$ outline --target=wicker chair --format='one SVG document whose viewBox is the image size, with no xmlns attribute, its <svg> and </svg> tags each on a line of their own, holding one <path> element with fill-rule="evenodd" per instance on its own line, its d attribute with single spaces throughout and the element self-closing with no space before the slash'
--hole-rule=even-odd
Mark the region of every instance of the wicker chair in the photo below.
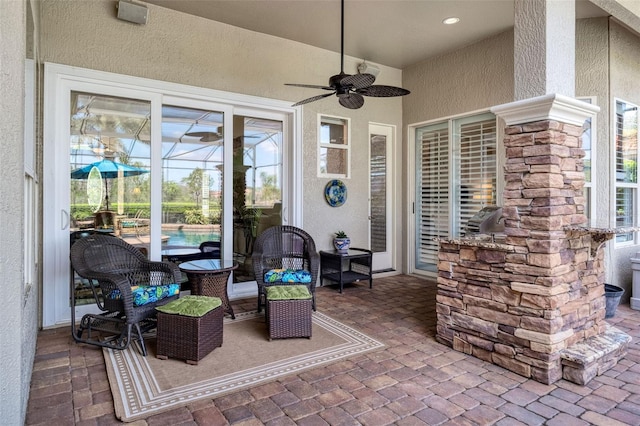
<svg viewBox="0 0 640 426">
<path fill-rule="evenodd" d="M 150 303 L 143 304 L 138 306 L 134 301 L 132 286 L 153 286 L 180 283 L 180 272 L 178 267 L 170 263 L 149 261 L 138 249 L 119 238 L 105 235 L 90 235 L 75 242 L 71 248 L 71 265 L 77 274 L 99 285 L 101 294 L 97 302 L 102 314 L 87 314 L 82 317 L 78 330 L 73 335 L 75 341 L 116 349 L 126 349 L 131 342 L 134 327 L 141 346 L 142 354 L 146 356 L 146 349 L 142 333 L 155 328 L 156 307 L 177 299 L 177 295 L 166 297 Z M 111 338 L 101 339 L 100 333 L 112 334 Z M 87 337 L 83 339 L 83 334 L 86 329 Z"/>
<path fill-rule="evenodd" d="M 304 270 L 309 272 L 311 276 L 311 283 L 305 283 L 311 293 L 313 310 L 316 311 L 315 290 L 320 262 L 314 241 L 310 235 L 302 229 L 292 226 L 274 226 L 266 230 L 258 236 L 254 244 L 252 258 L 254 272 L 258 287 L 258 312 L 260 312 L 265 300 L 264 287 L 274 285 L 298 285 L 302 283 L 277 281 L 273 282 L 265 282 L 265 275 L 269 270 L 278 269 L 285 269 Z"/>
</svg>

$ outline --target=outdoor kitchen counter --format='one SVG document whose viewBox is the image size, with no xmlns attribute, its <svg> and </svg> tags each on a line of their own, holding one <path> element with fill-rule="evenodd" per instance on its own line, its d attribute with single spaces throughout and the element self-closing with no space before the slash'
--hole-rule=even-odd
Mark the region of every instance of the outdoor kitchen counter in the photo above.
<svg viewBox="0 0 640 426">
<path fill-rule="evenodd" d="M 591 256 L 595 258 L 597 254 L 607 241 L 612 239 L 616 235 L 629 233 L 639 231 L 640 227 L 630 227 L 608 228 L 601 228 L 578 226 L 567 226 L 563 229 L 568 232 L 586 233 L 591 235 Z"/>
<path fill-rule="evenodd" d="M 496 235 L 481 234 L 468 237 L 446 238 L 437 237 L 432 240 L 442 243 L 491 249 L 512 252 L 516 251 L 515 246 L 508 244 L 504 242 L 505 238 L 505 234 Z M 594 227 L 574 226 L 567 226 L 563 229 L 568 232 L 573 232 L 590 234 L 592 238 L 592 255 L 595 255 L 598 249 L 600 249 L 605 242 L 611 239 L 616 235 L 632 232 L 640 231 L 640 227 L 599 228 Z"/>
<path fill-rule="evenodd" d="M 504 240 L 505 236 L 504 235 L 496 236 L 495 238 L 490 235 L 478 235 L 473 237 L 445 238 L 441 238 L 437 237 L 433 240 L 441 243 L 468 246 L 490 249 L 511 252 L 515 252 L 515 246 L 507 244 L 503 242 L 496 242 L 495 239 L 499 241 Z"/>
</svg>

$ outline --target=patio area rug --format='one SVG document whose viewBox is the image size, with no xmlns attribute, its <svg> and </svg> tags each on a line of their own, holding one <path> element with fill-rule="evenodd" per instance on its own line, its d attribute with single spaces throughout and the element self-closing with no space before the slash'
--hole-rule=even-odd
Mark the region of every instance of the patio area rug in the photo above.
<svg viewBox="0 0 640 426">
<path fill-rule="evenodd" d="M 155 357 L 155 337 L 145 338 L 148 355 L 144 358 L 140 353 L 137 342 L 124 351 L 103 349 L 109 381 L 113 396 L 116 416 L 123 421 L 128 422 L 147 417 L 204 399 L 210 399 L 251 387 L 308 369 L 331 363 L 352 356 L 384 347 L 382 343 L 319 312 L 313 312 L 312 338 L 281 339 L 269 341 L 264 316 L 255 312 L 236 314 L 236 320 L 224 317 L 223 345 L 199 361 L 196 366 L 174 359 L 160 360 Z"/>
</svg>

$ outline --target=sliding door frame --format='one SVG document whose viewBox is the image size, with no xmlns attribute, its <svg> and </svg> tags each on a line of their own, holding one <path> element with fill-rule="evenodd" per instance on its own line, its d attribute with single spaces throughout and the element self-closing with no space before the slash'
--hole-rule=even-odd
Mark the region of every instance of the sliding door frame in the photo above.
<svg viewBox="0 0 640 426">
<path fill-rule="evenodd" d="M 278 117 L 283 120 L 284 155 L 283 162 L 283 224 L 302 226 L 303 201 L 302 190 L 302 107 L 290 107 L 289 102 L 190 86 L 50 63 L 45 63 L 44 100 L 44 129 L 43 156 L 46 160 L 43 165 L 43 276 L 48 277 L 43 283 L 43 310 L 42 325 L 46 328 L 69 323 L 71 317 L 69 305 L 69 205 L 68 170 L 64 165 L 69 162 L 70 91 L 85 91 L 151 101 L 152 141 L 161 141 L 162 105 L 179 99 L 186 104 L 203 104 L 214 105 L 225 113 L 225 140 L 232 141 L 232 121 L 234 115 L 254 115 Z M 162 167 L 161 144 L 151 145 L 151 169 Z M 151 203 L 159 203 L 162 191 L 160 179 L 151 179 Z M 231 197 L 226 197 L 223 206 L 225 224 L 233 223 Z M 159 244 L 151 244 L 150 258 L 157 261 L 161 258 Z M 152 241 L 160 239 L 160 227 L 156 226 L 152 228 Z M 160 224 L 160 212 L 157 208 L 150 218 Z M 225 180 L 225 189 L 230 195 L 232 178 Z M 225 244 L 231 244 L 232 232 L 225 232 Z M 75 316 L 80 316 L 89 308 L 80 306 Z M 225 161 L 230 159 L 232 149 L 225 149 Z"/>
</svg>

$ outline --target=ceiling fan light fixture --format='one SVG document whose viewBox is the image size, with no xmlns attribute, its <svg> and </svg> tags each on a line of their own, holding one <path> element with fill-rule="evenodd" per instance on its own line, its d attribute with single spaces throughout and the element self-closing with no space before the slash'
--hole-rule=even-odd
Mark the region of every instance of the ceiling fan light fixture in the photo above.
<svg viewBox="0 0 640 426">
<path fill-rule="evenodd" d="M 360 74 L 370 74 L 376 77 L 378 76 L 380 72 L 379 68 L 371 64 L 366 63 L 366 61 L 360 64 L 359 64 L 357 69 Z"/>
<path fill-rule="evenodd" d="M 442 22 L 446 25 L 452 25 L 457 23 L 460 22 L 460 18 L 456 17 L 447 17 L 449 18 L 445 18 Z"/>
</svg>

